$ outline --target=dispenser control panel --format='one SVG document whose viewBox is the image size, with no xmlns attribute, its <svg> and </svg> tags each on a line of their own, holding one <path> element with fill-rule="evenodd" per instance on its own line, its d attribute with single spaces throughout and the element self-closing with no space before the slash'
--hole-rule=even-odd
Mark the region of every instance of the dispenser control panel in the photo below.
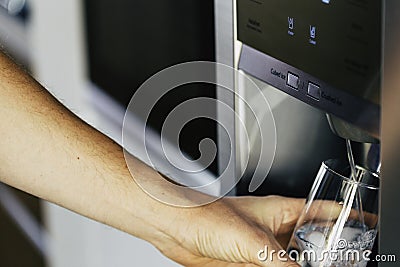
<svg viewBox="0 0 400 267">
<path fill-rule="evenodd" d="M 240 69 L 311 105 L 343 118 L 365 129 L 379 128 L 380 118 L 381 56 L 382 28 L 382 0 L 377 0 L 237 0 L 237 39 L 243 43 L 239 65 Z"/>
</svg>

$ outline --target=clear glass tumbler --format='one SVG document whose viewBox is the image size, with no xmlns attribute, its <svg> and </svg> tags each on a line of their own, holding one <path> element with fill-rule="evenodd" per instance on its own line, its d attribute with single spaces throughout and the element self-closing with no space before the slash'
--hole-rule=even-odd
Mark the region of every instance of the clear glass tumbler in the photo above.
<svg viewBox="0 0 400 267">
<path fill-rule="evenodd" d="M 367 265 L 377 233 L 379 213 L 379 186 L 380 182 L 379 175 L 361 167 L 356 166 L 356 179 L 351 179 L 351 171 L 348 163 L 336 159 L 323 162 L 307 199 L 306 205 L 298 221 L 288 247 L 288 253 L 291 258 L 296 260 L 302 267 L 363 267 Z"/>
</svg>

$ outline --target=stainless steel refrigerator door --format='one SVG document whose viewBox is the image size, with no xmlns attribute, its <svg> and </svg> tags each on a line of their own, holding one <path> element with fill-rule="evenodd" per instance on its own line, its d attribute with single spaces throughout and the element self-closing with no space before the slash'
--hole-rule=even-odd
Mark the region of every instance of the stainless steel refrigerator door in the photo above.
<svg viewBox="0 0 400 267">
<path fill-rule="evenodd" d="M 400 186 L 400 170 L 399 166 L 400 160 L 400 127 L 399 123 L 400 105 L 400 30 L 400 1 L 396 0 L 386 0 L 385 13 L 384 74 L 383 82 L 382 117 L 382 164 L 381 199 L 380 243 L 380 254 L 386 254 L 395 255 L 398 261 L 400 261 L 399 228 L 400 215 L 399 210 L 400 196 L 399 192 Z M 379 266 L 398 266 L 399 262 L 381 262 Z"/>
</svg>

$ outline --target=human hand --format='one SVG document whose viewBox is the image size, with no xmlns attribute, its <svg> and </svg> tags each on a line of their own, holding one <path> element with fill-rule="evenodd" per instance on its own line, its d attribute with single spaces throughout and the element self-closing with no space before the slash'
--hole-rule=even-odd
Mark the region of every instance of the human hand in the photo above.
<svg viewBox="0 0 400 267">
<path fill-rule="evenodd" d="M 293 229 L 304 206 L 304 200 L 273 196 L 260 198 L 253 197 L 225 198 L 213 203 L 199 208 L 183 209 L 179 211 L 180 216 L 175 218 L 157 239 L 151 241 L 158 249 L 168 257 L 185 266 L 265 266 L 278 267 L 299 266 L 293 262 L 279 260 L 276 253 L 273 259 L 268 258 L 264 263 L 258 259 L 258 252 L 267 245 L 269 251 L 274 250 L 278 251 L 286 248 Z"/>
</svg>

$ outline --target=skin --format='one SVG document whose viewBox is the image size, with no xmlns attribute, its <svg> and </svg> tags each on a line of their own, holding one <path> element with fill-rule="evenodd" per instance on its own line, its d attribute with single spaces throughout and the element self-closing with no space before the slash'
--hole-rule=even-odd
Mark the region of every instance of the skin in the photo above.
<svg viewBox="0 0 400 267">
<path fill-rule="evenodd" d="M 257 253 L 267 245 L 271 249 L 279 250 L 286 247 L 288 238 L 304 205 L 304 200 L 275 197 L 253 198 L 226 198 L 198 208 L 181 208 L 169 206 L 153 199 L 141 190 L 132 177 L 145 178 L 157 189 L 166 191 L 158 183 L 161 177 L 157 172 L 133 157 L 129 158 L 134 167 L 131 174 L 128 169 L 123 154 L 122 148 L 105 136 L 79 119 L 62 105 L 39 84 L 17 66 L 6 56 L 0 53 L 0 154 L 0 181 L 41 198 L 150 242 L 168 257 L 181 264 L 189 266 L 297 266 L 296 264 L 277 260 L 261 262 L 257 259 Z M 172 197 L 184 198 L 170 188 Z"/>
</svg>

